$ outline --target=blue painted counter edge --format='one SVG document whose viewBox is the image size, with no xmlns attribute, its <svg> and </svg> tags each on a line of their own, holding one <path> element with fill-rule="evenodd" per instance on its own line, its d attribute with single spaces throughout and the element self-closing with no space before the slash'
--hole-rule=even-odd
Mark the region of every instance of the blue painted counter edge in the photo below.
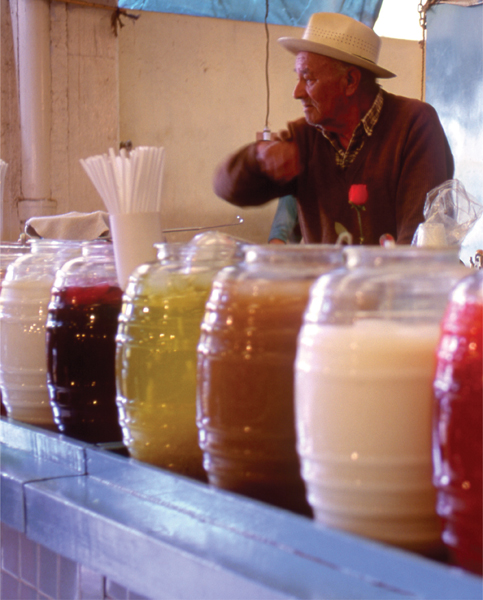
<svg viewBox="0 0 483 600">
<path fill-rule="evenodd" d="M 332 598 L 336 599 L 365 598 L 370 600 L 398 598 L 469 599 L 481 600 L 483 592 L 482 580 L 459 569 L 341 532 L 325 528 L 310 520 L 140 463 L 101 448 L 80 443 L 65 437 L 2 418 L 0 425 L 2 493 L 1 517 L 4 522 L 25 533 L 29 538 L 106 575 L 146 596 L 154 598 Z"/>
</svg>

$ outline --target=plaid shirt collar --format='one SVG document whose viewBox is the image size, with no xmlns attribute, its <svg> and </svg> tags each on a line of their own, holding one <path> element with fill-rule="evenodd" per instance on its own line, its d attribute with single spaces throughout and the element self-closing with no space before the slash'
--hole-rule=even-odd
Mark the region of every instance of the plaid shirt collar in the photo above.
<svg viewBox="0 0 483 600">
<path fill-rule="evenodd" d="M 329 141 L 336 151 L 335 158 L 338 167 L 345 168 L 352 163 L 363 146 L 366 138 L 371 136 L 374 128 L 379 118 L 383 103 L 383 93 L 380 88 L 371 107 L 361 120 L 354 131 L 346 150 L 342 147 L 336 134 L 326 131 L 320 126 L 317 127 L 321 132 Z"/>
</svg>

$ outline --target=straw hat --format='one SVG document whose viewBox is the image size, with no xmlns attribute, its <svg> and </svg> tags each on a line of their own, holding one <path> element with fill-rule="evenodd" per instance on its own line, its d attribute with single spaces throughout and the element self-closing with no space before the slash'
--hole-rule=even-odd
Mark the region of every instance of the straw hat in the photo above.
<svg viewBox="0 0 483 600">
<path fill-rule="evenodd" d="M 381 78 L 392 78 L 395 74 L 377 65 L 381 41 L 379 37 L 373 30 L 362 23 L 350 17 L 337 13 L 328 13 L 320 12 L 311 16 L 302 38 L 283 37 L 278 39 L 281 45 L 294 54 L 303 51 L 307 51 L 337 59 L 366 69 L 374 73 Z"/>
</svg>

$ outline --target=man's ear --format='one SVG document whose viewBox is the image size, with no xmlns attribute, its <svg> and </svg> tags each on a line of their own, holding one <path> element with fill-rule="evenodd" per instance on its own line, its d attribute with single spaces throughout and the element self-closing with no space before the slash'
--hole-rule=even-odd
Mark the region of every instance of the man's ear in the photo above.
<svg viewBox="0 0 483 600">
<path fill-rule="evenodd" d="M 349 96 L 353 95 L 358 88 L 362 77 L 361 72 L 358 68 L 354 66 L 350 66 L 346 72 L 347 85 L 346 90 L 346 95 Z"/>
</svg>

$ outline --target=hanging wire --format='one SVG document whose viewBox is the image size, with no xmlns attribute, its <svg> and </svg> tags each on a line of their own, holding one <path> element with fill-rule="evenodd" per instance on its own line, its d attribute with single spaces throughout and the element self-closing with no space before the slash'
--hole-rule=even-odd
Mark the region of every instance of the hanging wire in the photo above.
<svg viewBox="0 0 483 600">
<path fill-rule="evenodd" d="M 266 108 L 265 127 L 264 131 L 269 131 L 270 98 L 269 70 L 269 40 L 270 42 L 269 34 L 268 23 L 267 23 L 269 11 L 269 0 L 266 0 L 266 8 L 264 22 L 266 38 L 266 47 L 265 70 L 266 92 Z"/>
</svg>

